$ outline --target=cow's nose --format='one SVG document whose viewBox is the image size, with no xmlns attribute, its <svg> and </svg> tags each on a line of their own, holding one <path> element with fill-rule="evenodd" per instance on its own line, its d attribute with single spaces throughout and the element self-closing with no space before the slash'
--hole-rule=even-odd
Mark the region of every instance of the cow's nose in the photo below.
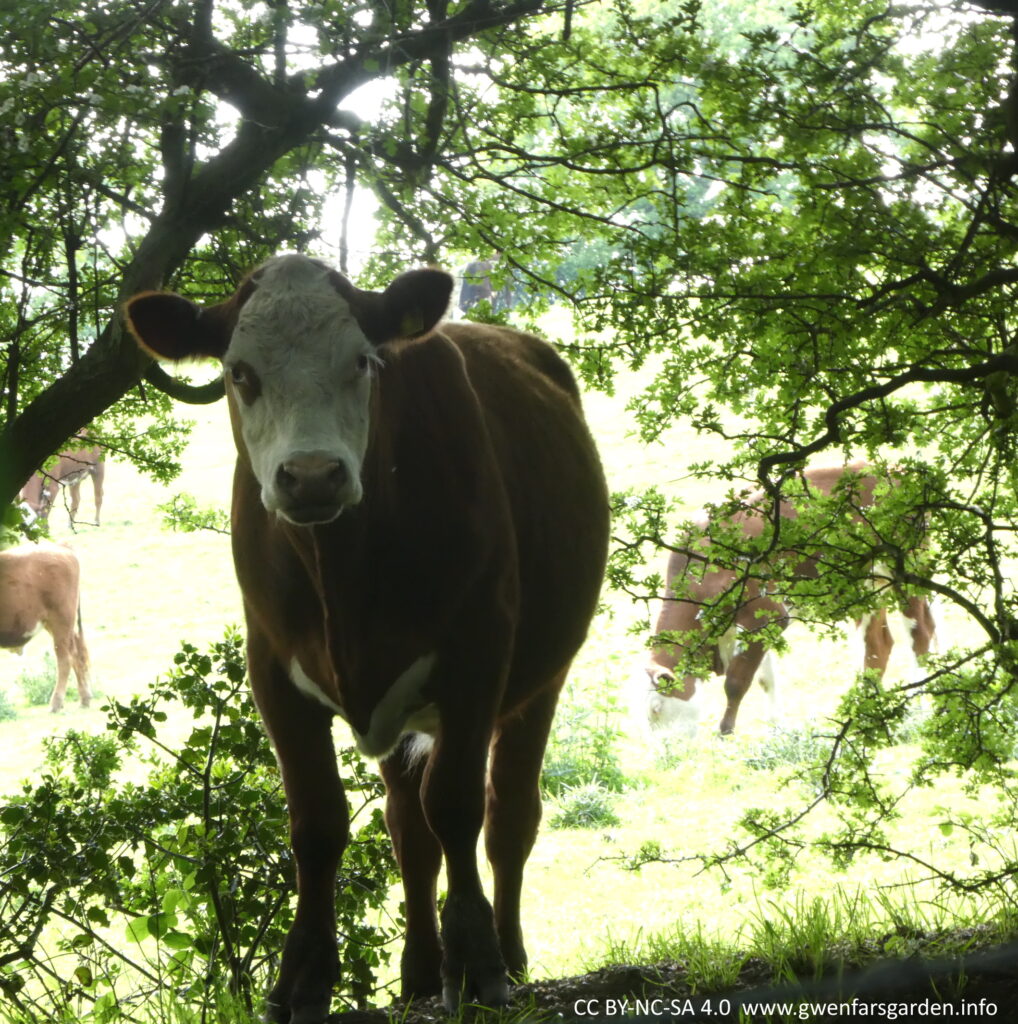
<svg viewBox="0 0 1018 1024">
<path fill-rule="evenodd" d="M 341 494 L 349 478 L 349 472 L 343 461 L 335 457 L 319 453 L 302 453 L 293 455 L 279 466 L 276 476 L 276 484 L 280 493 L 286 497 L 287 503 L 291 508 L 314 510 L 338 506 Z"/>
</svg>

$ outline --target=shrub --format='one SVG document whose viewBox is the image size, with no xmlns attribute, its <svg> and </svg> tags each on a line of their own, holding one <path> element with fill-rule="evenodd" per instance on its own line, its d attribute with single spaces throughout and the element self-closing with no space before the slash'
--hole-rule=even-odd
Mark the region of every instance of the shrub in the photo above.
<svg viewBox="0 0 1018 1024">
<path fill-rule="evenodd" d="M 277 768 L 247 690 L 239 636 L 232 634 L 203 654 L 187 644 L 176 656 L 174 670 L 144 697 L 110 707 L 105 735 L 71 732 L 48 741 L 45 765 L 18 795 L 0 805 L 0 996 L 28 1020 L 139 1019 L 129 1006 L 172 1007 L 172 1019 L 217 1019 L 214 1009 L 225 993 L 249 1011 L 272 975 L 292 916 L 293 866 L 287 839 L 286 814 Z M 395 932 L 365 925 L 368 908 L 381 908 L 396 871 L 379 810 L 367 807 L 380 796 L 381 784 L 352 751 L 341 752 L 342 769 L 356 828 L 336 891 L 344 997 L 363 1007 L 375 988 L 374 969 L 388 958 L 387 943 Z M 169 748 L 158 736 L 169 712 L 187 709 L 195 720 L 188 739 Z M 148 764 L 145 781 L 119 781 L 126 764 Z M 59 940 L 48 925 L 59 922 Z"/>
<path fill-rule="evenodd" d="M 46 650 L 42 667 L 34 670 L 26 669 L 19 674 L 16 681 L 26 703 L 31 706 L 40 706 L 48 703 L 56 683 L 56 665 L 52 651 Z"/>
<path fill-rule="evenodd" d="M 554 721 L 545 758 L 541 782 L 542 791 L 546 796 L 555 797 L 582 786 L 595 783 L 602 789 L 621 793 L 628 781 L 620 764 L 616 748 L 622 732 L 615 722 L 619 714 L 614 698 L 604 697 L 588 703 L 568 689 Z"/>
<path fill-rule="evenodd" d="M 830 741 L 809 728 L 776 730 L 752 752 L 743 759 L 750 768 L 770 771 L 782 765 L 800 765 L 813 762 L 824 756 L 830 747 Z"/>
<path fill-rule="evenodd" d="M 13 703 L 10 699 L 6 691 L 0 689 L 0 721 L 8 721 L 17 718 L 17 711 Z"/>
<path fill-rule="evenodd" d="M 909 744 L 921 742 L 925 726 L 933 713 L 929 706 L 913 700 L 909 705 L 901 721 L 894 730 L 894 741 L 899 744 Z"/>
<path fill-rule="evenodd" d="M 620 820 L 616 814 L 613 807 L 615 796 L 597 783 L 593 783 L 569 789 L 562 793 L 558 799 L 558 810 L 550 817 L 549 825 L 553 828 L 588 828 L 611 827 L 619 824 Z"/>
</svg>

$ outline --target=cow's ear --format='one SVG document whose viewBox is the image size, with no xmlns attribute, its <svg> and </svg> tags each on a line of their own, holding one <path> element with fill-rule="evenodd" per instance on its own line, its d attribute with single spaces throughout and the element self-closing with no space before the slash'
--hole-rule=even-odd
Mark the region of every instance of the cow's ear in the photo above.
<svg viewBox="0 0 1018 1024">
<path fill-rule="evenodd" d="M 383 303 L 389 318 L 389 330 L 393 331 L 392 338 L 418 338 L 429 334 L 445 315 L 448 310 L 454 282 L 450 275 L 442 271 L 431 269 L 421 269 L 404 273 L 395 279 L 383 293 Z"/>
<path fill-rule="evenodd" d="M 155 357 L 172 361 L 205 357 L 222 358 L 228 346 L 236 307 L 234 300 L 204 309 L 179 295 L 161 292 L 145 292 L 131 298 L 125 305 L 127 325 L 141 347 Z"/>
<path fill-rule="evenodd" d="M 400 339 L 420 338 L 431 332 L 447 312 L 453 287 L 452 277 L 442 271 L 427 269 L 408 271 L 396 278 L 383 293 L 364 291 L 356 288 L 336 272 L 331 273 L 333 284 L 349 303 L 363 331 L 370 341 L 379 344 Z"/>
</svg>

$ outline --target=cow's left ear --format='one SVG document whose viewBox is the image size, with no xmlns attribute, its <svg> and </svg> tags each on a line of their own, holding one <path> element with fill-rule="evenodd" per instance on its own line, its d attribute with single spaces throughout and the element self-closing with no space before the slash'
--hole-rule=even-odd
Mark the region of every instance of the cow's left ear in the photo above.
<svg viewBox="0 0 1018 1024">
<path fill-rule="evenodd" d="M 211 307 L 203 308 L 176 294 L 163 292 L 145 292 L 131 298 L 125 305 L 125 313 L 128 327 L 142 348 L 157 358 L 173 361 L 205 357 L 222 358 L 229 344 L 231 329 L 229 314 L 232 310 L 233 300 Z"/>
<path fill-rule="evenodd" d="M 421 269 L 407 272 L 396 278 L 386 289 L 382 296 L 391 335 L 387 340 L 399 338 L 419 338 L 431 332 L 445 315 L 449 307 L 453 284 L 451 276 L 443 271 L 431 269 Z"/>
<path fill-rule="evenodd" d="M 433 330 L 448 310 L 453 284 L 452 278 L 446 272 L 430 269 L 421 269 L 404 273 L 398 277 L 381 293 L 357 289 L 341 275 L 334 272 L 331 278 L 335 287 L 347 300 L 367 338 L 376 345 L 391 341 L 424 337 Z"/>
</svg>

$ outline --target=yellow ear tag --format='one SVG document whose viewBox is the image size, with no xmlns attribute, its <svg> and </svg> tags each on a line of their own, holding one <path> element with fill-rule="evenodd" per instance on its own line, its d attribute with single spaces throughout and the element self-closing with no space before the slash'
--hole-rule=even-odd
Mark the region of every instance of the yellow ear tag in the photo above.
<svg viewBox="0 0 1018 1024">
<path fill-rule="evenodd" d="M 422 313 L 417 309 L 404 312 L 400 324 L 400 334 L 404 337 L 410 337 L 424 332 L 424 323 Z"/>
</svg>

